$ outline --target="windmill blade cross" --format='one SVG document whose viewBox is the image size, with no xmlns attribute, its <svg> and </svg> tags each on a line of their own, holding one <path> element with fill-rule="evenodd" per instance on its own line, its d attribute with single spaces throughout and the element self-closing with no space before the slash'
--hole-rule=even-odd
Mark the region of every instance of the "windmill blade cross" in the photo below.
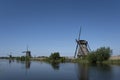
<svg viewBox="0 0 120 80">
<path fill-rule="evenodd" d="M 88 48 L 91 53 L 91 49 L 88 43 Z"/>
<path fill-rule="evenodd" d="M 78 40 L 80 40 L 81 32 L 81 26 L 80 28 L 78 38 Z"/>
<path fill-rule="evenodd" d="M 24 53 L 26 53 L 26 51 L 21 52 Z"/>
<path fill-rule="evenodd" d="M 78 45 L 77 43 L 75 52 L 74 57 L 75 58 L 76 57 Z"/>
<path fill-rule="evenodd" d="M 81 26 L 80 28 L 78 38 L 76 41 L 77 43 L 75 51 L 74 58 L 76 57 L 77 51 L 79 45 L 77 41 L 81 40 L 80 39 L 81 33 Z"/>
</svg>

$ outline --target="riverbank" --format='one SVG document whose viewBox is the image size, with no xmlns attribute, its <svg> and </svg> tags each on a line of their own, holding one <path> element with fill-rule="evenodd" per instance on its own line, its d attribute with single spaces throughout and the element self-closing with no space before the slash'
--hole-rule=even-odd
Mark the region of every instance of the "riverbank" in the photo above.
<svg viewBox="0 0 120 80">
<path fill-rule="evenodd" d="M 54 61 L 49 59 L 48 57 L 36 58 L 32 57 L 34 58 L 27 59 L 28 60 L 33 61 L 37 61 L 50 62 L 60 62 L 58 63 L 62 62 L 66 62 L 79 63 L 88 63 L 90 62 L 86 59 L 74 58 L 72 58 L 64 57 L 58 60 L 54 60 Z M 107 64 L 120 64 L 120 56 L 112 56 L 107 60 L 102 62 L 102 63 Z M 0 58 L 0 59 L 4 59 L 15 60 L 23 60 L 21 61 L 27 60 L 25 59 L 18 58 L 20 59 L 16 58 L 18 57 L 11 58 L 13 59 L 7 58 L 2 58 L 4 57 Z M 99 63 L 99 62 L 98 61 L 98 63 Z"/>
<path fill-rule="evenodd" d="M 57 60 L 54 62 L 66 62 L 79 63 L 88 63 L 90 62 L 86 59 L 74 58 L 66 58 L 63 60 Z M 108 60 L 102 62 L 102 63 L 109 64 L 120 64 L 120 57 L 117 57 L 113 56 L 115 57 L 111 56 Z M 53 61 L 47 58 L 31 58 L 32 61 L 42 61 L 49 62 L 53 62 Z M 97 63 L 99 63 L 98 61 Z"/>
</svg>

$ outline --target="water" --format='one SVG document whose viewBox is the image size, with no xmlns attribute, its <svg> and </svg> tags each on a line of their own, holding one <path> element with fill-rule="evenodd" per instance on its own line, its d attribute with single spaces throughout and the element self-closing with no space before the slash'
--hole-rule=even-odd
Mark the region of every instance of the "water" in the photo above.
<svg viewBox="0 0 120 80">
<path fill-rule="evenodd" d="M 19 62 L 15 61 L 13 62 L 12 60 L 12 62 L 8 60 L 0 60 L 0 80 L 119 80 L 120 78 L 120 65 L 89 65 L 85 64 L 71 63 L 61 63 L 51 64 L 43 62 L 34 61 L 28 62 Z"/>
</svg>

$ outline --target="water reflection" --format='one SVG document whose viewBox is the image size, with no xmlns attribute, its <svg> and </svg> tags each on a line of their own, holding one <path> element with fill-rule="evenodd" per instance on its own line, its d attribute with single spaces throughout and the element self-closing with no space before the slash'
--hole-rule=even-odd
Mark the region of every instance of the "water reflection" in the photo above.
<svg viewBox="0 0 120 80">
<path fill-rule="evenodd" d="M 112 65 L 98 64 L 90 65 L 92 64 L 87 64 L 71 63 L 52 63 L 42 62 L 42 64 L 41 65 L 39 61 L 30 61 L 32 62 L 28 61 L 29 62 L 22 61 L 18 61 L 14 60 L 14 62 L 12 61 L 9 62 L 11 63 L 10 65 L 8 60 L 1 60 L 0 65 L 0 80 L 19 80 L 17 79 L 22 80 L 119 80 L 120 76 L 119 77 L 120 73 L 120 66 L 118 65 Z M 46 76 L 47 74 L 47 78 Z M 58 71 L 55 71 L 56 70 Z"/>
<path fill-rule="evenodd" d="M 77 74 L 78 80 L 88 80 L 89 79 L 88 76 L 89 78 L 88 69 L 88 64 L 77 64 Z"/>
<path fill-rule="evenodd" d="M 76 67 L 77 67 L 76 71 L 77 69 L 77 74 L 78 80 L 112 80 L 112 73 L 113 73 L 111 69 L 111 66 L 106 64 L 77 64 Z"/>
<path fill-rule="evenodd" d="M 95 65 L 98 69 L 100 71 L 111 72 L 111 66 L 108 64 L 98 64 L 96 65 Z"/>
<path fill-rule="evenodd" d="M 13 59 L 9 59 L 9 65 L 12 61 L 13 62 L 15 61 Z"/>
<path fill-rule="evenodd" d="M 52 62 L 50 63 L 53 69 L 55 70 L 59 70 L 60 65 L 59 64 L 61 63 L 57 62 Z"/>
<path fill-rule="evenodd" d="M 18 61 L 17 59 L 17 63 L 20 63 L 24 65 L 25 67 L 25 69 L 30 69 L 31 63 L 31 61 Z"/>
<path fill-rule="evenodd" d="M 90 65 L 90 73 L 89 71 L 90 75 L 90 78 L 92 79 L 95 78 L 93 79 L 104 80 L 114 80 L 112 79 L 113 77 L 113 73 L 110 65 L 108 64 L 97 64 L 93 65 Z"/>
<path fill-rule="evenodd" d="M 25 61 L 25 65 L 26 69 L 30 69 L 31 62 L 29 61 Z"/>
<path fill-rule="evenodd" d="M 9 60 L 9 64 L 12 62 L 10 58 Z"/>
</svg>

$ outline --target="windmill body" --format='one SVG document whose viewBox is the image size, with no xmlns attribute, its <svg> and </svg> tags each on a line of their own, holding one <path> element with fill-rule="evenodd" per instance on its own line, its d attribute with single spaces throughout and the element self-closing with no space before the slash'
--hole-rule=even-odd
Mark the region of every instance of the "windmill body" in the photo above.
<svg viewBox="0 0 120 80">
<path fill-rule="evenodd" d="M 88 55 L 89 52 L 88 47 L 88 42 L 85 40 L 78 40 L 77 43 L 78 44 L 77 57 Z"/>
<path fill-rule="evenodd" d="M 26 57 L 31 57 L 31 51 L 26 51 Z"/>
</svg>

